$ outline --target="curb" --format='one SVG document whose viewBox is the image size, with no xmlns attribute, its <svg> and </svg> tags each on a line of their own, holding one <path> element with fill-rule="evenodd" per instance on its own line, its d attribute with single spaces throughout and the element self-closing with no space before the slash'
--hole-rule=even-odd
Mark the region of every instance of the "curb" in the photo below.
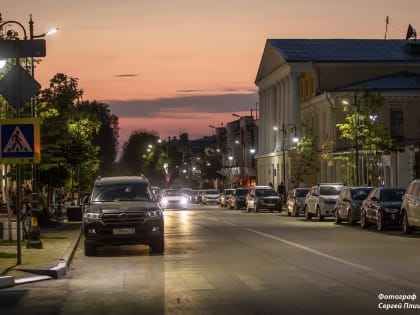
<svg viewBox="0 0 420 315">
<path fill-rule="evenodd" d="M 18 269 L 21 270 L 39 275 L 25 278 L 16 279 L 12 276 L 0 276 L 0 289 L 12 287 L 16 285 L 40 281 L 53 279 L 57 279 L 63 277 L 67 274 L 72 259 L 74 255 L 76 249 L 81 237 L 83 230 L 81 226 L 77 236 L 66 250 L 60 262 L 55 266 L 49 269 Z"/>
</svg>

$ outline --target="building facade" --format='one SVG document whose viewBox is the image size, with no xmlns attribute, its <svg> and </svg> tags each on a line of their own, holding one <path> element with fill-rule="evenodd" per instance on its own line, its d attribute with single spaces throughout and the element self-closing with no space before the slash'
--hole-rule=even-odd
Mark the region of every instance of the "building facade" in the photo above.
<svg viewBox="0 0 420 315">
<path fill-rule="evenodd" d="M 420 63 L 420 50 L 414 42 L 399 40 L 359 40 L 355 39 L 341 40 L 267 39 L 255 82 L 259 90 L 260 116 L 257 161 L 258 184 L 273 183 L 275 187 L 284 180 L 287 189 L 294 185 L 309 186 L 319 182 L 342 182 L 350 170 L 345 170 L 338 159 L 325 159 L 326 156 L 335 156 L 353 154 L 354 148 L 347 148 L 339 138 L 337 123 L 344 119 L 339 106 L 344 99 L 358 94 L 362 87 L 383 94 L 385 104 L 378 118 L 386 124 L 394 141 L 394 150 L 379 153 L 375 162 L 380 169 L 380 178 L 369 176 L 369 162 L 366 152 L 361 151 L 357 169 L 360 180 L 359 184 L 366 185 L 378 182 L 387 186 L 406 186 L 416 175 L 416 160 L 420 136 Z M 292 138 L 295 134 L 300 138 L 310 133 L 314 140 L 313 170 L 307 173 L 299 183 L 295 181 L 293 171 L 294 155 L 290 152 L 293 145 Z"/>
</svg>

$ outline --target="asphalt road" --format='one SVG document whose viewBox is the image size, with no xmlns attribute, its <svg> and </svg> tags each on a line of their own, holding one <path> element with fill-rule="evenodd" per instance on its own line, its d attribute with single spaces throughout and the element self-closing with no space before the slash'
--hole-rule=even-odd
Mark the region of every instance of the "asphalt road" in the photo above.
<svg viewBox="0 0 420 315">
<path fill-rule="evenodd" d="M 420 314 L 420 234 L 405 236 L 396 230 L 379 233 L 372 227 L 366 231 L 357 226 L 335 225 L 331 219 L 324 222 L 307 221 L 302 217 L 298 218 L 288 217 L 283 213 L 245 213 L 241 211 L 222 209 L 217 206 L 193 206 L 187 211 L 165 211 L 165 255 L 151 256 L 146 246 L 100 247 L 97 257 L 84 257 L 81 244 L 77 250 L 67 277 L 61 279 L 23 285 L 0 291 L 0 314 L 9 314 L 227 314 Z"/>
</svg>

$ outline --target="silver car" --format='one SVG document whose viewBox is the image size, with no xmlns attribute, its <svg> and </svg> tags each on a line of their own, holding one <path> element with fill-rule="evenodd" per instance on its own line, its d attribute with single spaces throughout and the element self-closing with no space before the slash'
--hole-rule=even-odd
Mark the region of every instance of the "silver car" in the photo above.
<svg viewBox="0 0 420 315">
<path fill-rule="evenodd" d="M 401 208 L 402 228 L 402 232 L 406 234 L 412 233 L 414 229 L 420 229 L 420 180 L 416 179 L 409 184 L 403 197 Z"/>
<path fill-rule="evenodd" d="M 314 216 L 318 216 L 320 221 L 323 221 L 325 217 L 330 216 L 334 216 L 335 212 L 334 212 L 336 200 L 344 186 L 344 184 L 336 183 L 322 183 L 312 187 L 307 195 L 305 199 L 305 215 L 307 220 L 309 220 Z"/>
<path fill-rule="evenodd" d="M 304 214 L 305 198 L 310 189 L 308 188 L 294 188 L 294 189 L 290 191 L 287 201 L 287 214 L 288 216 L 292 215 L 296 217 L 300 215 L 300 214 Z"/>
</svg>

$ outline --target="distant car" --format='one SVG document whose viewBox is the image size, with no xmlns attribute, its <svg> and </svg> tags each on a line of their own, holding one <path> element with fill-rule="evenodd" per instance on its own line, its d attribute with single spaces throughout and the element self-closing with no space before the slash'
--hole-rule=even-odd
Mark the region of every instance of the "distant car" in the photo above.
<svg viewBox="0 0 420 315">
<path fill-rule="evenodd" d="M 402 221 L 402 232 L 406 234 L 412 233 L 416 229 L 420 229 L 420 179 L 415 179 L 417 180 L 412 181 L 407 188 L 403 198 L 401 209 L 401 213 L 400 213 Z"/>
<path fill-rule="evenodd" d="M 361 228 L 367 228 L 371 224 L 376 224 L 378 231 L 382 231 L 388 226 L 401 226 L 400 211 L 402 203 L 402 198 L 405 192 L 406 188 L 391 188 L 379 187 L 373 189 L 363 203 L 361 217 Z"/>
<path fill-rule="evenodd" d="M 308 188 L 294 188 L 294 189 L 290 191 L 287 201 L 287 214 L 288 216 L 292 215 L 296 217 L 304 213 L 305 198 L 310 189 Z"/>
<path fill-rule="evenodd" d="M 345 187 L 341 192 L 339 196 L 336 201 L 335 208 L 335 223 L 339 225 L 342 221 L 346 221 L 350 224 L 355 224 L 360 221 L 361 213 L 361 209 L 363 202 L 369 194 L 373 189 L 372 187 Z"/>
<path fill-rule="evenodd" d="M 236 188 L 231 196 L 231 197 L 229 200 L 229 208 L 232 209 L 236 209 L 236 210 L 247 207 L 246 206 L 246 197 L 248 192 L 248 188 Z"/>
<path fill-rule="evenodd" d="M 163 191 L 162 197 L 160 202 L 161 206 L 165 209 L 187 209 L 188 205 L 188 200 L 185 194 L 182 190 L 178 189 L 167 189 Z"/>
<path fill-rule="evenodd" d="M 281 212 L 282 210 L 282 203 L 281 199 L 275 190 L 270 186 L 254 186 L 249 189 L 246 199 L 246 208 L 248 212 L 253 211 L 258 212 L 262 209 L 266 209 L 272 212 L 275 210 Z"/>
<path fill-rule="evenodd" d="M 220 206 L 223 207 L 227 207 L 228 205 L 229 199 L 234 191 L 234 189 L 224 189 L 224 190 L 220 196 L 219 198 Z"/>
<path fill-rule="evenodd" d="M 121 177 L 105 177 L 97 179 L 94 184 L 93 190 L 83 216 L 84 252 L 85 256 L 91 256 L 95 255 L 98 246 L 111 245 L 130 245 L 143 244 L 150 245 L 150 253 L 163 253 L 164 249 L 164 220 L 162 210 L 157 201 L 153 193 L 149 183 L 145 178 L 134 176 L 123 176 Z"/>
<path fill-rule="evenodd" d="M 220 195 L 219 191 L 214 189 L 207 189 L 209 190 L 204 190 L 202 195 L 202 199 L 201 203 L 204 205 L 209 204 L 218 204 Z"/>
<path fill-rule="evenodd" d="M 341 191 L 344 187 L 344 184 L 338 183 L 321 183 L 311 187 L 311 188 L 305 199 L 305 216 L 308 221 L 314 216 L 318 216 L 320 221 L 323 221 L 325 217 L 330 216 L 334 216 L 335 203 Z"/>
</svg>

